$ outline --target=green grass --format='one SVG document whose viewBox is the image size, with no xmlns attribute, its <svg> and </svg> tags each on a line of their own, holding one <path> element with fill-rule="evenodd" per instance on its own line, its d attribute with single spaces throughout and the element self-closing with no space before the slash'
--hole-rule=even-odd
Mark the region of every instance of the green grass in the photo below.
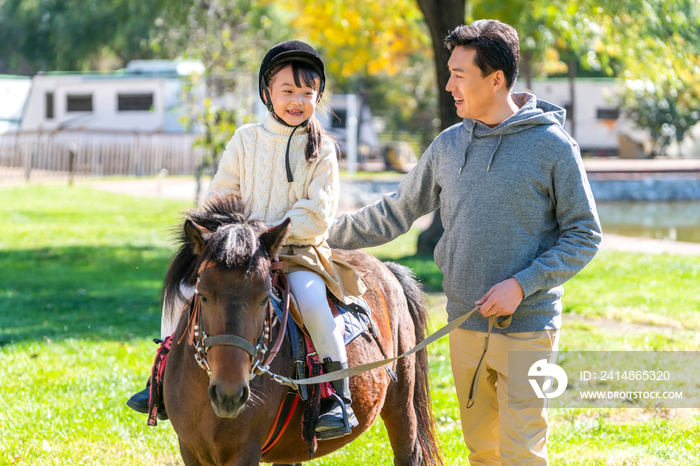
<svg viewBox="0 0 700 466">
<path fill-rule="evenodd" d="M 156 348 L 149 340 L 159 334 L 159 288 L 172 248 L 170 230 L 178 221 L 178 214 L 187 203 L 107 194 L 85 188 L 31 187 L 0 189 L 0 362 L 0 465 L 106 465 L 181 464 L 174 432 L 167 421 L 152 429 L 145 425 L 145 417 L 132 412 L 123 403 L 145 381 Z M 698 258 L 601 252 L 592 263 L 566 286 L 562 349 L 601 349 L 697 350 L 700 345 Z M 583 409 L 559 409 L 551 411 L 550 455 L 553 465 L 694 465 L 700 455 L 697 437 L 700 425 L 698 410 Z M 439 435 L 447 465 L 465 464 L 466 452 L 461 436 L 458 407 L 453 391 L 447 341 L 443 338 L 430 348 L 432 393 Z M 414 256 L 417 230 L 371 252 L 384 259 L 397 260 L 414 268 L 426 286 L 434 329 L 445 323 L 444 296 L 440 294 L 441 274 L 429 258 Z M 391 465 L 390 446 L 380 421 L 358 440 L 339 452 L 311 463 L 315 465 Z"/>
<path fill-rule="evenodd" d="M 700 283 L 700 260 L 695 256 L 649 255 L 612 252 L 606 252 L 601 254 L 571 282 L 566 291 L 572 297 L 565 300 L 565 312 L 578 313 L 588 317 L 600 317 L 637 323 L 672 326 L 681 329 L 700 330 L 700 294 L 698 290 Z"/>
</svg>

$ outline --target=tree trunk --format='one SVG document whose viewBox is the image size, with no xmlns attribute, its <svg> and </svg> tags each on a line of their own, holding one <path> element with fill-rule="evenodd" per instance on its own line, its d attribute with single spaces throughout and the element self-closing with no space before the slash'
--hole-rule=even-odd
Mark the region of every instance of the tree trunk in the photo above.
<svg viewBox="0 0 700 466">
<path fill-rule="evenodd" d="M 466 0 L 416 0 L 423 14 L 430 31 L 435 59 L 439 97 L 439 111 L 441 126 L 443 130 L 461 120 L 456 114 L 453 96 L 445 90 L 449 78 L 448 63 L 451 54 L 444 45 L 444 38 L 458 26 L 464 24 Z"/>
<path fill-rule="evenodd" d="M 461 120 L 456 113 L 453 96 L 445 89 L 449 78 L 448 63 L 450 52 L 444 45 L 444 38 L 458 26 L 464 24 L 466 8 L 466 0 L 416 0 L 423 14 L 430 31 L 435 59 L 439 97 L 439 112 L 442 131 Z M 432 254 L 444 230 L 440 218 L 439 208 L 434 214 L 433 221 L 429 228 L 420 234 L 418 240 L 417 247 L 419 254 Z"/>
<path fill-rule="evenodd" d="M 530 49 L 521 53 L 521 64 L 520 68 L 522 75 L 525 80 L 527 91 L 532 92 L 533 91 L 532 82 L 532 63 L 533 53 Z"/>
<path fill-rule="evenodd" d="M 430 226 L 425 230 L 419 234 L 417 245 L 417 254 L 422 255 L 432 255 L 438 242 L 443 234 L 444 230 L 440 215 L 440 207 L 433 213 L 433 220 Z"/>
</svg>

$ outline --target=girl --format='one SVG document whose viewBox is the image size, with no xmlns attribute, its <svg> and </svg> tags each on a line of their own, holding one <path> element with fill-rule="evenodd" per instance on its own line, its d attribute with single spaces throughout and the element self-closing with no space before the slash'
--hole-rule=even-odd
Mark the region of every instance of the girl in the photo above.
<svg viewBox="0 0 700 466">
<path fill-rule="evenodd" d="M 322 96 L 325 85 L 325 68 L 320 56 L 311 46 L 299 41 L 289 41 L 273 46 L 262 61 L 259 78 L 260 97 L 270 112 L 263 124 L 246 125 L 238 129 L 227 146 L 207 196 L 231 193 L 240 195 L 252 216 L 275 226 L 287 218 L 291 219 L 290 233 L 279 257 L 285 264 L 284 269 L 304 322 L 326 373 L 347 367 L 347 358 L 340 328 L 336 324 L 326 297 L 326 287 L 339 301 L 349 304 L 364 294 L 365 286 L 349 265 L 333 253 L 326 242 L 327 232 L 335 217 L 339 196 L 339 184 L 336 147 L 314 116 L 314 111 Z M 349 380 L 345 379 L 331 383 L 346 409 L 333 397 L 323 400 L 315 431 L 319 439 L 336 438 L 350 433 L 357 421 L 351 407 Z M 164 322 L 163 334 L 171 335 L 177 323 Z M 191 296 L 192 291 L 182 290 L 185 296 Z"/>
</svg>

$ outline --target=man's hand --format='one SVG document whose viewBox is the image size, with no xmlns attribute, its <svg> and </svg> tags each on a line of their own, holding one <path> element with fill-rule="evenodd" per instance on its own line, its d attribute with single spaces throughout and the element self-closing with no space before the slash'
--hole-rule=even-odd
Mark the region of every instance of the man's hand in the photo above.
<svg viewBox="0 0 700 466">
<path fill-rule="evenodd" d="M 524 292 L 519 282 L 514 278 L 510 278 L 493 286 L 480 300 L 476 301 L 475 305 L 482 305 L 479 311 L 485 318 L 492 315 L 499 316 L 503 316 L 512 315 L 524 297 Z"/>
</svg>

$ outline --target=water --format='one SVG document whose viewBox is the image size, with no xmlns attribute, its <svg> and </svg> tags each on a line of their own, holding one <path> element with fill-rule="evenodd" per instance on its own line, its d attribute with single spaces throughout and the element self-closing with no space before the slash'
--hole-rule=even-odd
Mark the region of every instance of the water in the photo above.
<svg viewBox="0 0 700 466">
<path fill-rule="evenodd" d="M 682 201 L 664 202 L 637 201 L 633 202 L 596 202 L 602 226 L 604 232 L 628 236 L 700 243 L 700 201 Z"/>
</svg>

